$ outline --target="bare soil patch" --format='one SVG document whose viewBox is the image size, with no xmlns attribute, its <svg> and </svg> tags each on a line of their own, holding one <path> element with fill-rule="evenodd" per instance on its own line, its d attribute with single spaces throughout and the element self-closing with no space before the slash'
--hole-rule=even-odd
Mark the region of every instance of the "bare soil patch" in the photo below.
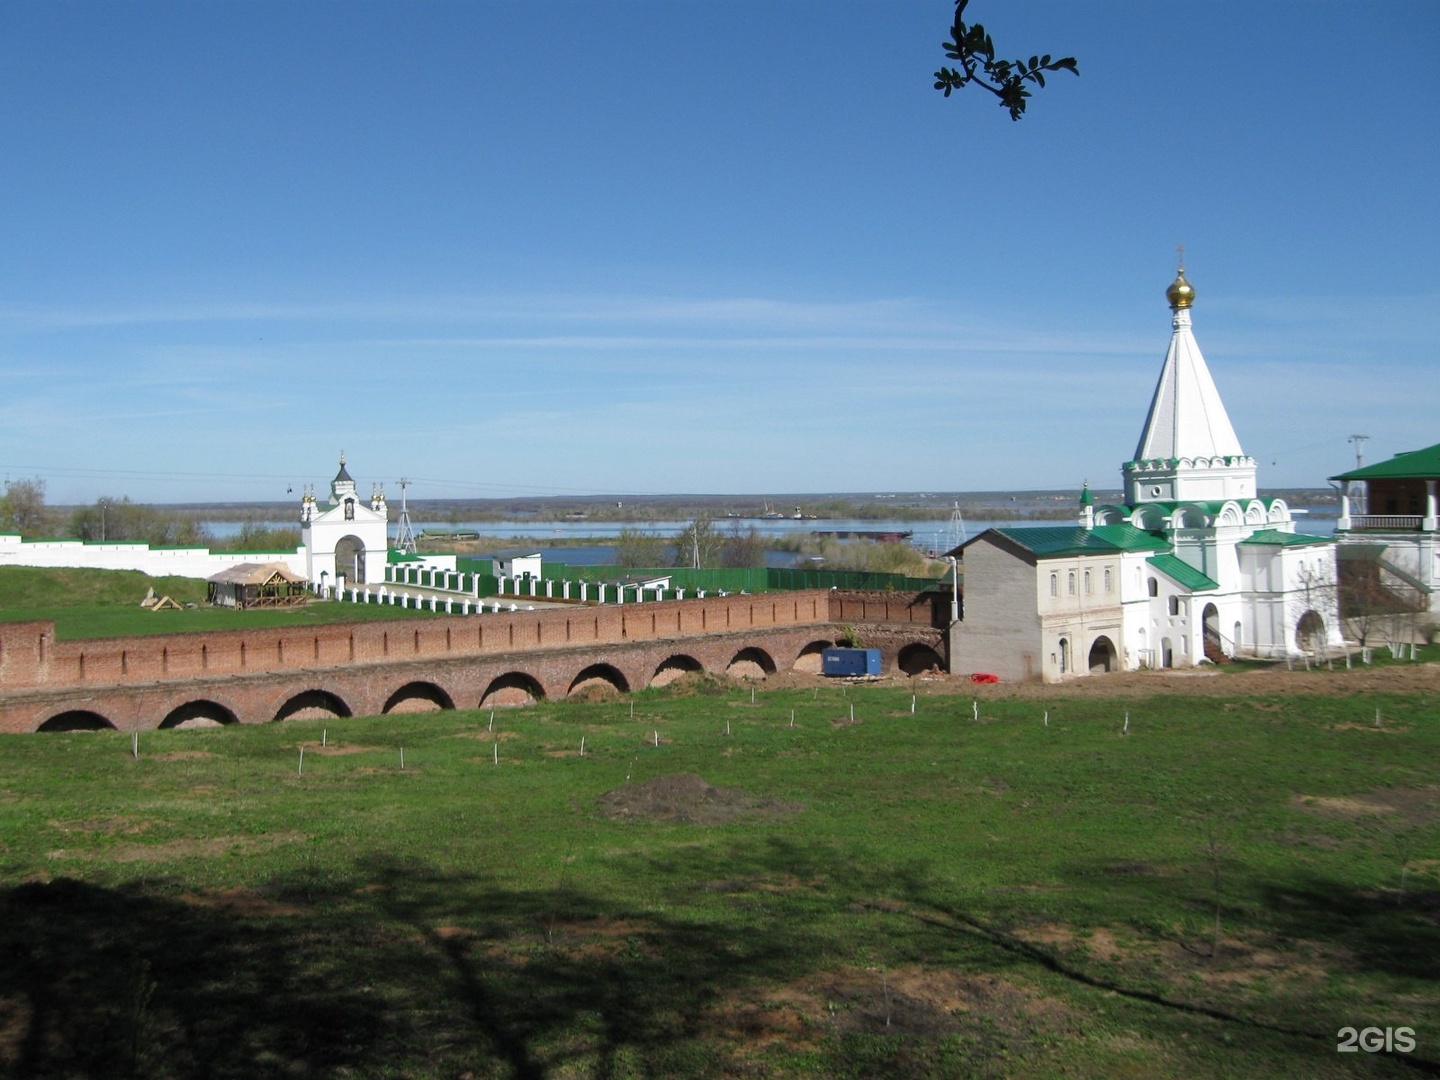
<svg viewBox="0 0 1440 1080">
<path fill-rule="evenodd" d="M 71 821 L 55 820 L 46 823 L 52 827 L 64 833 L 85 833 L 101 835 L 135 835 L 150 829 L 151 823 L 124 816 L 106 817 Z"/>
<path fill-rule="evenodd" d="M 693 824 L 715 824 L 746 816 L 774 816 L 795 813 L 803 808 L 800 804 L 757 798 L 738 789 L 715 787 L 696 774 L 672 774 L 624 786 L 598 796 L 597 803 L 603 815 L 614 819 Z"/>
<path fill-rule="evenodd" d="M 998 976 L 966 974 L 952 970 L 908 967 L 893 970 L 847 969 L 822 976 L 817 987 L 833 1007 L 833 1022 L 839 1029 L 877 1034 L 935 1034 L 971 1033 L 980 1026 L 1011 1045 L 1034 1034 L 1057 1028 L 1069 1010 L 1052 1000 L 1046 999 Z"/>
<path fill-rule="evenodd" d="M 1440 789 L 1432 786 L 1416 788 L 1395 787 L 1378 788 L 1348 796 L 1315 796 L 1299 794 L 1292 797 L 1291 805 L 1299 809 L 1326 816 L 1359 819 L 1375 815 L 1398 815 L 1406 825 L 1430 825 L 1440 822 Z"/>
<path fill-rule="evenodd" d="M 129 843 L 94 851 L 62 849 L 50 852 L 47 857 L 55 861 L 99 859 L 119 863 L 152 862 L 167 862 L 190 858 L 208 858 L 240 854 L 249 854 L 304 840 L 302 833 L 272 833 L 257 837 L 236 836 L 178 840 L 157 844 Z"/>
<path fill-rule="evenodd" d="M 182 893 L 177 899 L 193 907 L 219 911 L 244 917 L 290 917 L 308 914 L 308 910 L 297 905 L 278 901 L 252 890 L 237 887 L 221 889 Z"/>
<path fill-rule="evenodd" d="M 319 756 L 344 756 L 365 753 L 374 748 L 363 746 L 327 743 L 323 745 L 318 742 L 305 742 L 301 744 L 307 753 Z"/>
</svg>

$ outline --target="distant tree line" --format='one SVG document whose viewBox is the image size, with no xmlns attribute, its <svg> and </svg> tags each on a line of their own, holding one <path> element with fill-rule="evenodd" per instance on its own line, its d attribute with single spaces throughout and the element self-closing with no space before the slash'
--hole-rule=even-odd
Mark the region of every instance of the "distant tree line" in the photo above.
<svg viewBox="0 0 1440 1080">
<path fill-rule="evenodd" d="M 294 550 L 301 542 L 299 528 L 273 528 L 262 523 L 246 522 L 235 536 L 217 539 L 193 513 L 132 502 L 128 497 L 101 496 L 92 504 L 64 511 L 46 505 L 44 479 L 6 480 L 0 500 L 0 532 L 17 533 L 27 540 L 60 536 L 95 542 L 143 542 L 155 547 L 206 547 L 218 550 L 267 551 Z"/>
</svg>

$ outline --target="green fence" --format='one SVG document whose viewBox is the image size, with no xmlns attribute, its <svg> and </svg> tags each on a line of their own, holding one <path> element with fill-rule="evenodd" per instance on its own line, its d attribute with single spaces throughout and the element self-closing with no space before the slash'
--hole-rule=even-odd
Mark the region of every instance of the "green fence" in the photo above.
<svg viewBox="0 0 1440 1080">
<path fill-rule="evenodd" d="M 945 585 L 944 580 L 874 572 L 832 571 L 813 569 L 751 568 L 718 569 L 668 568 L 632 568 L 613 565 L 579 566 L 551 562 L 544 564 L 543 577 L 547 579 L 596 582 L 611 581 L 624 577 L 670 577 L 673 588 L 683 588 L 689 593 L 702 589 L 708 592 L 750 593 L 815 589 L 876 590 L 915 593 Z"/>
</svg>

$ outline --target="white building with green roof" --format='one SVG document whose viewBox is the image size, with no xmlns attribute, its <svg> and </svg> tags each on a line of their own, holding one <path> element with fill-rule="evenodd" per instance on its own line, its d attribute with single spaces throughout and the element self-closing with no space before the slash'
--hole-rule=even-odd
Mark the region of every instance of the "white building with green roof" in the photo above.
<svg viewBox="0 0 1440 1080">
<path fill-rule="evenodd" d="M 1187 666 L 1228 656 L 1288 657 L 1340 646 L 1334 540 L 1295 532 L 1295 521 L 1285 501 L 1258 495 L 1256 461 L 1244 453 L 1192 331 L 1193 290 L 1182 269 L 1166 293 L 1172 310 L 1172 337 L 1135 454 L 1121 468 L 1125 503 L 1096 506 L 1086 485 L 1076 526 L 989 529 L 954 551 L 964 561 L 963 617 L 951 626 L 951 667 L 953 671 L 990 672 L 1007 679 L 1060 679 L 1093 672 Z"/>
<path fill-rule="evenodd" d="M 1401 453 L 1388 460 L 1330 477 L 1345 484 L 1336 534 L 1345 567 L 1368 577 L 1373 589 L 1352 586 L 1352 594 L 1362 600 L 1393 599 L 1399 609 L 1412 606 L 1440 614 L 1440 489 L 1440 443 L 1423 449 Z M 1357 501 L 1364 512 L 1356 512 Z"/>
</svg>

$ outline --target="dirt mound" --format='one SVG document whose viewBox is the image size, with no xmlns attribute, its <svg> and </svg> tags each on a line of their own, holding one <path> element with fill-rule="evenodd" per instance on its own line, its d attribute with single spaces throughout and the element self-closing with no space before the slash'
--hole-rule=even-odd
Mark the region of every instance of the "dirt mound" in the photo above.
<svg viewBox="0 0 1440 1080">
<path fill-rule="evenodd" d="M 746 815 L 792 814 L 800 809 L 800 805 L 756 798 L 738 789 L 715 787 L 696 774 L 675 774 L 656 777 L 641 783 L 629 784 L 601 795 L 596 800 L 603 815 L 611 818 L 689 824 L 716 824 Z"/>
</svg>

